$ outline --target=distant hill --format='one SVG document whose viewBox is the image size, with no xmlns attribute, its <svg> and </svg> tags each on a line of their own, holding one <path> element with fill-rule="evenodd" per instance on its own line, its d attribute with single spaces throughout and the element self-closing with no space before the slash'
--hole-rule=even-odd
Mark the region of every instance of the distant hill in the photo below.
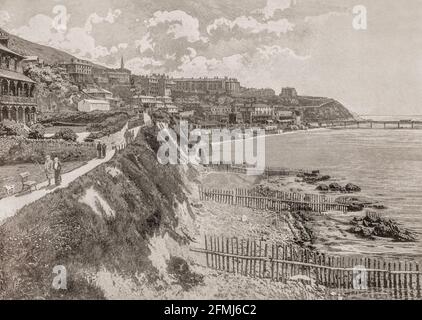
<svg viewBox="0 0 422 320">
<path fill-rule="evenodd" d="M 8 34 L 10 39 L 9 44 L 10 49 L 20 54 L 27 56 L 37 56 L 41 59 L 47 64 L 51 65 L 57 63 L 65 61 L 70 61 L 74 56 L 63 51 L 47 46 L 38 44 L 24 39 L 10 33 L 0 28 L 0 31 Z M 106 69 L 105 67 L 100 65 L 94 64 L 96 67 L 100 67 Z"/>
<path fill-rule="evenodd" d="M 20 54 L 27 56 L 37 56 L 42 59 L 48 64 L 52 64 L 64 61 L 69 61 L 75 57 L 63 51 L 55 49 L 54 48 L 38 44 L 31 42 L 9 33 L 4 30 L 0 28 L 0 32 L 1 31 L 9 35 L 9 45 L 10 49 Z"/>
</svg>

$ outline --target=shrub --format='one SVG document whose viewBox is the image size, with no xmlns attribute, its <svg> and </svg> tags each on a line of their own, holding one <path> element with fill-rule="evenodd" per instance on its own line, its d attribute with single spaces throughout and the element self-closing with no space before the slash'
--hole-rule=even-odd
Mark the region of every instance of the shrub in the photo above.
<svg viewBox="0 0 422 320">
<path fill-rule="evenodd" d="M 28 137 L 31 139 L 43 139 L 44 137 L 45 131 L 46 131 L 44 126 L 42 124 L 36 123 L 38 124 L 35 124 L 30 127 L 30 131 Z"/>
<path fill-rule="evenodd" d="M 54 138 L 55 139 L 62 139 L 66 141 L 71 141 L 75 142 L 77 140 L 77 136 L 75 132 L 72 130 L 68 128 L 63 128 L 65 129 L 60 129 L 59 131 L 55 133 Z"/>
<path fill-rule="evenodd" d="M 28 133 L 25 129 L 24 125 L 23 124 L 8 120 L 4 120 L 0 125 L 0 135 L 11 136 L 20 136 L 27 137 Z"/>
</svg>

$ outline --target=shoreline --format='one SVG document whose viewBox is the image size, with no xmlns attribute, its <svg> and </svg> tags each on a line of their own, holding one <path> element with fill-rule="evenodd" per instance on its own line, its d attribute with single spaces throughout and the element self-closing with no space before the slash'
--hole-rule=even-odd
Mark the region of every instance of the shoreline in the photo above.
<svg viewBox="0 0 422 320">
<path fill-rule="evenodd" d="M 370 256 L 394 260 L 401 259 L 414 259 L 421 256 L 408 252 L 403 252 L 395 245 L 398 243 L 389 238 L 377 238 L 373 240 L 362 238 L 348 231 L 352 227 L 351 222 L 354 217 L 364 217 L 367 210 L 375 211 L 371 209 L 366 209 L 356 212 L 340 213 L 332 211 L 322 215 L 306 213 L 307 220 L 305 224 L 303 219 L 298 219 L 297 214 L 287 213 L 290 218 L 290 224 L 294 226 L 297 222 L 297 227 L 290 231 L 289 241 L 293 241 L 299 243 L 293 239 L 305 229 L 308 234 L 311 234 L 312 241 L 303 241 L 303 245 L 318 251 L 341 256 Z M 311 185 L 299 180 L 296 176 L 285 177 L 281 176 L 277 176 L 266 178 L 260 178 L 247 176 L 242 174 L 222 172 L 203 172 L 201 176 L 200 180 L 207 188 L 224 189 L 224 190 L 238 188 L 254 188 L 260 186 L 269 187 L 273 190 L 288 192 L 299 192 L 317 194 L 322 194 L 315 190 L 315 185 Z M 241 208 L 231 207 L 224 206 L 227 214 L 236 215 Z M 266 212 L 269 225 L 274 217 L 274 213 Z M 217 207 L 223 204 L 208 202 L 202 202 L 202 205 L 207 206 L 211 203 L 213 207 Z M 417 245 L 416 241 L 407 243 L 400 243 L 403 247 Z M 342 195 L 334 193 L 324 193 L 334 198 Z M 357 194 L 350 194 L 350 196 L 357 196 Z M 224 225 L 224 229 L 230 227 Z M 276 229 L 272 232 L 278 232 Z"/>
</svg>

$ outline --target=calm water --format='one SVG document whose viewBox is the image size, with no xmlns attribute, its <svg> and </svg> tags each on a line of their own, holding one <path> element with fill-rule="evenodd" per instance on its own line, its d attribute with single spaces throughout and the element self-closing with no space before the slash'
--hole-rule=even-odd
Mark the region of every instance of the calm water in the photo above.
<svg viewBox="0 0 422 320">
<path fill-rule="evenodd" d="M 349 182 L 362 186 L 363 191 L 360 195 L 367 196 L 380 201 L 389 208 L 382 211 L 387 216 L 394 218 L 405 226 L 418 233 L 419 243 L 409 244 L 394 243 L 393 248 L 404 254 L 422 255 L 422 130 L 375 130 L 331 130 L 298 132 L 298 133 L 267 137 L 266 144 L 266 166 L 278 166 L 298 168 L 320 169 L 322 173 L 326 173 L 339 180 L 342 185 Z M 385 246 L 391 251 L 391 243 Z M 380 242 L 378 246 L 382 247 L 384 243 Z"/>
</svg>

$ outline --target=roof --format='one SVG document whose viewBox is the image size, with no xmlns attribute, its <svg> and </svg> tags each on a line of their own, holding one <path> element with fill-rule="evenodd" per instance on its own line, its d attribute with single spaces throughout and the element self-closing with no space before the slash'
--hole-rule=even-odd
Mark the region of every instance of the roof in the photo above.
<svg viewBox="0 0 422 320">
<path fill-rule="evenodd" d="M 9 79 L 21 81 L 29 82 L 32 83 L 36 83 L 28 77 L 20 73 L 8 70 L 0 69 L 0 77 L 3 77 Z"/>
<path fill-rule="evenodd" d="M 39 59 L 38 56 L 27 56 L 23 59 L 27 61 L 38 60 Z"/>
<path fill-rule="evenodd" d="M 1 44 L 0 45 L 0 51 L 4 51 L 19 57 L 24 58 L 24 56 L 17 53 L 11 50 L 7 47 Z"/>
<path fill-rule="evenodd" d="M 109 104 L 109 102 L 105 100 L 101 100 L 89 99 L 86 99 L 82 100 L 82 101 L 90 103 L 100 103 Z"/>
<path fill-rule="evenodd" d="M 90 89 L 86 89 L 82 91 L 89 94 L 96 93 L 100 93 L 113 94 L 109 91 L 101 88 L 100 89 L 94 88 L 88 88 Z"/>
</svg>

